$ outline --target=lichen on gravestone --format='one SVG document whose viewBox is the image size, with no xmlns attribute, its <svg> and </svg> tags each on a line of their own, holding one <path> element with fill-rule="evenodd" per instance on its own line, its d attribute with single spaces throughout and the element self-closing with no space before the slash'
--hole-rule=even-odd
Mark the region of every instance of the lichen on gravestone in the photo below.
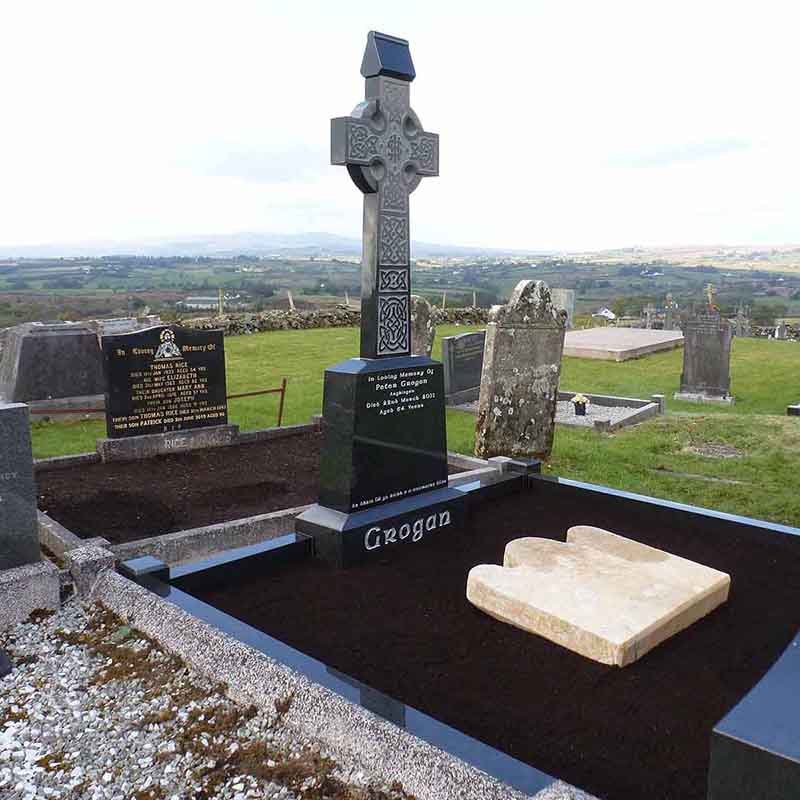
<svg viewBox="0 0 800 800">
<path fill-rule="evenodd" d="M 547 458 L 552 450 L 559 379 L 567 318 L 566 311 L 554 307 L 549 289 L 543 281 L 520 281 L 514 290 L 507 305 L 493 307 L 489 317 L 477 421 L 475 454 L 482 458 L 497 456 Z"/>
</svg>

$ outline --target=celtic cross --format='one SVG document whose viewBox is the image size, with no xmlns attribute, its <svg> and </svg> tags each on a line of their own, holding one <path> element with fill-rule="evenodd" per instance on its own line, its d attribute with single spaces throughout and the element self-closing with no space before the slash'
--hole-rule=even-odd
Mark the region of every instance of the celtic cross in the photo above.
<svg viewBox="0 0 800 800">
<path fill-rule="evenodd" d="M 331 163 L 346 166 L 353 181 L 364 194 L 362 261 L 362 291 L 361 358 L 376 358 L 409 355 L 411 351 L 410 330 L 410 257 L 409 197 L 423 177 L 438 175 L 439 153 L 438 135 L 424 131 L 417 116 L 410 107 L 410 82 L 416 77 L 407 41 L 372 31 L 369 35 L 360 73 L 366 78 L 365 100 L 356 107 L 350 116 L 331 119 Z"/>
</svg>

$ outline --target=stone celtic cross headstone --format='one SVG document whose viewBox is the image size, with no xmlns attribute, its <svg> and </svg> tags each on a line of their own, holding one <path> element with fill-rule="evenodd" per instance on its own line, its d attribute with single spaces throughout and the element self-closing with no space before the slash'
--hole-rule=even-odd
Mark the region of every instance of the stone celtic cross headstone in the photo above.
<svg viewBox="0 0 800 800">
<path fill-rule="evenodd" d="M 674 395 L 676 399 L 701 402 L 733 402 L 730 392 L 730 359 L 733 330 L 731 323 L 720 315 L 718 308 L 705 308 L 699 312 L 689 312 L 681 319 L 684 338 L 683 371 L 681 376 L 680 391 Z"/>
<path fill-rule="evenodd" d="M 490 313 L 485 350 L 477 417 L 475 455 L 484 458 L 499 456 L 547 458 L 552 450 L 558 389 L 566 326 L 566 312 L 553 306 L 548 286 L 540 281 L 521 281 L 514 290 L 507 305 L 494 307 Z"/>
<path fill-rule="evenodd" d="M 342 566 L 455 526 L 457 514 L 462 513 L 464 494 L 448 488 L 444 394 L 442 365 L 425 356 L 411 356 L 409 199 L 423 177 L 438 175 L 439 136 L 425 131 L 410 105 L 410 83 L 416 77 L 407 41 L 370 31 L 360 71 L 366 80 L 365 98 L 350 115 L 331 121 L 331 163 L 346 166 L 350 177 L 364 196 L 362 272 L 361 356 L 326 369 L 323 406 L 326 439 L 322 448 L 319 503 L 297 519 L 296 530 L 315 536 L 318 555 Z"/>
<path fill-rule="evenodd" d="M 0 404 L 0 571 L 40 561 L 36 496 L 36 488 L 33 471 L 28 408 L 23 404 Z"/>
<path fill-rule="evenodd" d="M 232 425 L 228 427 L 223 333 L 218 330 L 191 330 L 173 326 L 159 326 L 137 332 L 103 337 L 102 343 L 106 374 L 106 421 L 108 438 L 97 443 L 103 457 L 140 457 L 170 450 L 191 449 L 225 443 L 236 433 Z M 159 438 L 125 444 L 119 440 L 154 436 Z M 189 435 L 192 430 L 212 428 L 212 433 Z"/>
<path fill-rule="evenodd" d="M 364 194 L 364 226 L 363 231 L 361 357 L 366 358 L 409 355 L 411 351 L 409 298 L 411 286 L 409 208 L 410 196 L 424 177 L 438 175 L 439 155 L 439 136 L 423 130 L 420 120 L 410 106 L 410 84 L 416 76 L 407 41 L 371 31 L 360 71 L 366 80 L 365 100 L 357 105 L 350 116 L 333 119 L 331 123 L 331 159 L 333 164 L 346 166 L 353 181 Z"/>
<path fill-rule="evenodd" d="M 454 404 L 472 402 L 478 397 L 482 373 L 486 332 L 480 331 L 442 338 L 442 361 L 444 365 L 445 391 L 448 403 Z"/>
</svg>

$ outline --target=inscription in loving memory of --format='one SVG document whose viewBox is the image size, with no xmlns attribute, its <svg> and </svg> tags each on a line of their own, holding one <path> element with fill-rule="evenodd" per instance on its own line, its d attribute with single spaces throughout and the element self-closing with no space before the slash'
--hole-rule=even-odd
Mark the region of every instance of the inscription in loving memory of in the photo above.
<svg viewBox="0 0 800 800">
<path fill-rule="evenodd" d="M 178 329 L 150 329 L 141 333 L 103 338 L 103 344 L 108 374 L 107 426 L 109 436 L 115 438 L 128 436 L 167 432 L 227 423 L 227 411 L 223 346 L 221 333 L 217 331 L 182 331 Z"/>
<path fill-rule="evenodd" d="M 367 387 L 368 394 L 365 400 L 364 409 L 380 416 L 398 415 L 421 410 L 438 396 L 436 391 L 431 388 L 434 370 L 430 368 L 391 371 L 374 376 L 368 376 Z"/>
</svg>

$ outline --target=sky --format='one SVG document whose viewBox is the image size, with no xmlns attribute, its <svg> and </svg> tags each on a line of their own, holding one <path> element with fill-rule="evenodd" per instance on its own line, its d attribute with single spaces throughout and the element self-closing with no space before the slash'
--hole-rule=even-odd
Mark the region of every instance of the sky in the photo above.
<svg viewBox="0 0 800 800">
<path fill-rule="evenodd" d="M 329 165 L 329 118 L 347 115 L 364 96 L 359 67 L 370 28 L 409 39 L 417 74 L 410 100 L 426 129 L 440 134 L 440 177 L 425 179 L 411 198 L 412 237 L 418 241 L 519 249 L 590 250 L 619 247 L 703 244 L 775 244 L 800 242 L 800 108 L 796 46 L 800 4 L 788 1 L 567 2 L 439 0 L 369 3 L 352 1 L 178 0 L 0 2 L 0 246 L 258 232 L 293 233 L 320 231 L 360 237 L 362 198 L 343 168 Z"/>
</svg>

